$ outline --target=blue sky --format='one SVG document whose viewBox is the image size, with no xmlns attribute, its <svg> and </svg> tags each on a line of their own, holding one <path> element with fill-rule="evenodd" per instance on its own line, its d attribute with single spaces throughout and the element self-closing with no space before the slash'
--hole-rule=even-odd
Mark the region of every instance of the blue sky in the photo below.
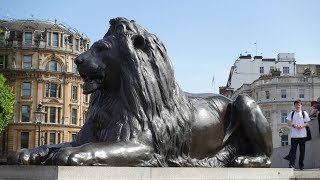
<svg viewBox="0 0 320 180">
<path fill-rule="evenodd" d="M 176 80 L 184 91 L 195 93 L 213 92 L 218 93 L 218 87 L 226 85 L 230 69 L 240 54 L 247 52 L 253 55 L 261 55 L 268 58 L 275 58 L 278 53 L 295 53 L 297 64 L 320 64 L 320 1 L 314 0 L 267 0 L 263 1 L 253 0 L 180 0 L 164 0 L 160 1 L 144 0 L 115 0 L 111 1 L 103 0 L 80 1 L 72 0 L 56 0 L 52 1 L 42 0 L 23 1 L 19 0 L 0 0 L 0 19 L 37 19 L 52 20 L 56 19 L 61 23 L 65 23 L 84 34 L 93 41 L 102 38 L 109 26 L 109 19 L 116 17 L 124 17 L 135 20 L 148 31 L 158 36 L 164 43 L 174 67 Z M 211 83 L 214 75 L 215 82 Z M 257 42 L 257 49 L 254 43 Z"/>
</svg>

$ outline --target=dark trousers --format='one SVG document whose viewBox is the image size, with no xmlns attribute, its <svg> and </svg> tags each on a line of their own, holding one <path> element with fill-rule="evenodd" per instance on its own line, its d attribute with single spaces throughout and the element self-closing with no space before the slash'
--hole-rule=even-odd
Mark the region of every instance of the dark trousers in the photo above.
<svg viewBox="0 0 320 180">
<path fill-rule="evenodd" d="M 302 168 L 304 167 L 304 162 L 303 164 L 305 153 L 305 138 L 291 138 L 291 146 L 289 154 L 290 158 L 290 162 L 289 166 L 290 166 L 294 167 L 295 165 L 296 154 L 297 146 L 299 145 L 300 154 L 299 159 L 299 167 Z"/>
</svg>

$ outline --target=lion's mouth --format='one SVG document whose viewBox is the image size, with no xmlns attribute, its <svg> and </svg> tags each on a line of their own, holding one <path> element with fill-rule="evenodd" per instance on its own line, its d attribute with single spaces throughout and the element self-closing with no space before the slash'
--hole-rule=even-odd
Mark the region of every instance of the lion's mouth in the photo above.
<svg viewBox="0 0 320 180">
<path fill-rule="evenodd" d="M 82 73 L 79 73 L 81 77 L 82 77 L 84 81 L 83 88 L 83 94 L 89 94 L 94 92 L 101 87 L 102 83 L 103 79 L 102 81 L 101 76 L 100 78 L 96 76 L 90 76 L 90 77 Z"/>
</svg>

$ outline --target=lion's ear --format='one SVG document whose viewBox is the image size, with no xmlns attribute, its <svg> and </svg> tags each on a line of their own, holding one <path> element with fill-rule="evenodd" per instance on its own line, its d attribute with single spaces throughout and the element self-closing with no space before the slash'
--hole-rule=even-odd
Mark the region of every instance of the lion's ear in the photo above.
<svg viewBox="0 0 320 180">
<path fill-rule="evenodd" d="M 140 35 L 136 35 L 132 37 L 132 41 L 135 48 L 142 49 L 145 45 L 146 43 L 144 37 Z"/>
</svg>

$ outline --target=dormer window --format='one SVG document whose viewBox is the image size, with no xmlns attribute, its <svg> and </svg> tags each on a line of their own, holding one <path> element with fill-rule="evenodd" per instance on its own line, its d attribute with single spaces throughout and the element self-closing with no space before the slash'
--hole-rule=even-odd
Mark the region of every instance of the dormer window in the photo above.
<svg viewBox="0 0 320 180">
<path fill-rule="evenodd" d="M 80 43 L 79 44 L 79 39 L 74 39 L 74 44 L 75 50 L 79 51 L 79 47 Z"/>
<path fill-rule="evenodd" d="M 54 33 L 56 32 L 52 33 L 52 46 L 58 47 L 59 38 L 58 33 Z"/>
<path fill-rule="evenodd" d="M 24 37 L 24 39 L 25 45 L 31 45 L 32 43 L 32 32 L 25 32 Z"/>
<path fill-rule="evenodd" d="M 47 64 L 45 69 L 48 71 L 61 71 L 61 66 L 57 61 L 53 60 L 51 62 L 50 60 Z"/>
</svg>

